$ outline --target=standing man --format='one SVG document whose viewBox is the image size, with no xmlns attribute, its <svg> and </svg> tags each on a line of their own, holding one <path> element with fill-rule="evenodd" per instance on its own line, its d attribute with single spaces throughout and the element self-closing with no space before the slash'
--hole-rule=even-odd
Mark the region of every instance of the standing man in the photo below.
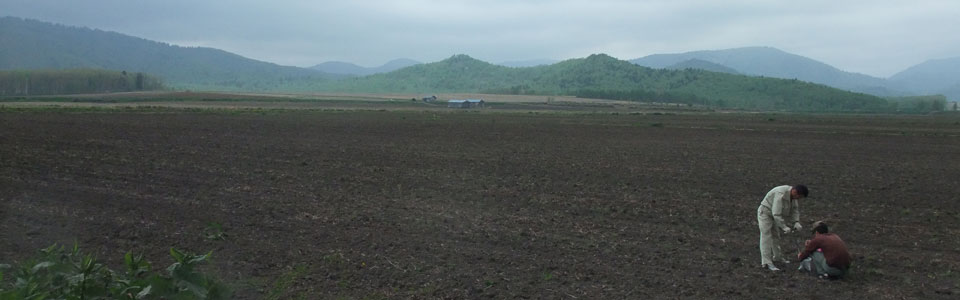
<svg viewBox="0 0 960 300">
<path fill-rule="evenodd" d="M 852 260 L 848 250 L 844 242 L 835 234 L 829 233 L 828 225 L 822 221 L 818 221 L 813 224 L 813 231 L 814 235 L 813 239 L 806 241 L 804 250 L 798 254 L 798 259 L 802 262 L 798 270 L 809 272 L 821 278 L 841 278 L 846 275 Z"/>
<path fill-rule="evenodd" d="M 781 234 L 787 234 L 794 230 L 798 231 L 803 228 L 799 221 L 799 199 L 807 197 L 808 193 L 807 187 L 803 185 L 797 185 L 793 186 L 783 185 L 774 188 L 767 193 L 757 210 L 757 215 L 760 232 L 760 249 L 762 266 L 772 271 L 780 271 L 774 264 L 775 260 L 787 263 L 788 261 L 782 257 L 779 238 Z M 790 216 L 789 223 L 783 217 Z"/>
</svg>

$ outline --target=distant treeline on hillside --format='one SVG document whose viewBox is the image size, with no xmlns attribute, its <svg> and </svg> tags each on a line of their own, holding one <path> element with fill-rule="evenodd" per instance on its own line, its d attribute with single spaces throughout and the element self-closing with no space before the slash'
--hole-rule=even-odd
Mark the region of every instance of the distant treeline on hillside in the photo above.
<svg viewBox="0 0 960 300">
<path fill-rule="evenodd" d="M 121 92 L 155 90 L 164 89 L 162 82 L 155 77 L 141 73 L 129 73 L 125 71 L 119 71 L 84 69 L 76 69 L 72 70 L 30 70 L 0 71 L 0 96 L 22 96 L 45 95 Z"/>
<path fill-rule="evenodd" d="M 426 94 L 437 93 L 477 93 L 551 96 L 556 95 L 570 95 L 578 97 L 645 102 L 672 103 L 723 109 L 772 110 L 818 112 L 924 112 L 943 110 L 945 100 L 943 96 L 908 97 L 893 99 L 841 90 L 824 85 L 797 80 L 722 73 L 696 69 L 671 70 L 642 67 L 602 54 L 596 54 L 585 58 L 568 60 L 547 66 L 524 68 L 511 68 L 494 65 L 463 55 L 455 55 L 448 59 L 434 63 L 420 64 L 388 73 L 358 78 L 320 82 L 305 89 L 342 92 L 364 92 L 381 93 L 402 92 Z"/>
<path fill-rule="evenodd" d="M 932 95 L 928 96 L 895 97 L 887 98 L 890 104 L 890 111 L 919 113 L 936 112 L 947 110 L 956 110 L 947 107 L 947 100 L 945 96 L 941 95 Z"/>
</svg>

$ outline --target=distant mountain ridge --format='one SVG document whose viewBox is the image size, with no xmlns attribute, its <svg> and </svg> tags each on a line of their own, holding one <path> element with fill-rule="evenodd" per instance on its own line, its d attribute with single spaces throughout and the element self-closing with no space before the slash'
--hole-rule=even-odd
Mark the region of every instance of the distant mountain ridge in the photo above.
<svg viewBox="0 0 960 300">
<path fill-rule="evenodd" d="M 393 71 L 414 65 L 421 64 L 421 62 L 409 59 L 394 59 L 380 66 L 369 68 L 346 62 L 334 61 L 326 62 L 309 67 L 309 69 L 314 69 L 325 73 L 355 76 L 365 76 L 375 74 L 392 72 Z"/>
<path fill-rule="evenodd" d="M 874 77 L 862 74 L 843 71 L 819 61 L 786 52 L 770 47 L 744 47 L 721 50 L 709 50 L 670 54 L 656 54 L 631 60 L 635 64 L 656 68 L 674 68 L 685 61 L 702 60 L 732 69 L 740 73 L 753 76 L 763 76 L 790 79 L 796 79 L 823 84 L 842 89 L 881 96 L 899 96 L 941 94 L 954 101 L 960 100 L 960 57 L 929 60 L 900 72 L 887 79 Z M 713 71 L 726 72 L 714 69 Z"/>
<path fill-rule="evenodd" d="M 263 62 L 247 58 L 218 49 L 198 47 L 181 47 L 116 33 L 86 28 L 74 27 L 12 17 L 1 17 L 0 22 L 0 70 L 93 68 L 147 73 L 158 76 L 166 83 L 173 86 L 223 89 L 260 90 L 274 83 L 295 79 L 314 80 L 325 80 L 337 77 L 317 71 Z"/>
<path fill-rule="evenodd" d="M 513 68 L 487 63 L 460 53 L 440 62 L 416 65 L 389 73 L 373 75 L 352 80 L 325 82 L 319 89 L 349 92 L 382 92 L 426 94 L 452 92 L 530 95 L 572 95 L 593 98 L 648 101 L 756 109 L 825 110 L 883 110 L 889 107 L 885 100 L 878 97 L 850 92 L 802 81 L 737 75 L 693 69 L 673 70 L 647 68 L 602 54 L 595 54 L 586 58 L 570 59 L 550 65 L 524 68 Z"/>
<path fill-rule="evenodd" d="M 636 64 L 656 68 L 664 68 L 674 64 L 693 59 L 698 59 L 725 66 L 745 75 L 774 77 L 788 79 L 797 79 L 810 82 L 824 84 L 843 89 L 860 92 L 868 92 L 872 94 L 885 93 L 880 96 L 898 96 L 906 94 L 902 92 L 890 91 L 887 82 L 883 79 L 857 73 L 846 72 L 821 62 L 805 57 L 789 53 L 770 47 L 744 47 L 735 49 L 697 51 L 674 54 L 656 54 L 636 59 L 630 61 Z"/>
<path fill-rule="evenodd" d="M 917 93 L 926 94 L 942 94 L 953 100 L 960 100 L 960 57 L 955 57 L 951 58 L 929 60 L 923 63 L 913 66 L 890 77 L 890 81 L 895 87 Z"/>
<path fill-rule="evenodd" d="M 601 91 L 656 91 L 662 96 L 680 97 L 677 93 L 692 95 L 703 94 L 702 88 L 707 88 L 704 78 L 718 79 L 718 89 L 743 89 L 752 97 L 770 92 L 769 87 L 752 85 L 766 82 L 778 87 L 791 85 L 783 82 L 750 79 L 737 74 L 801 80 L 874 95 L 904 95 L 910 93 L 941 93 L 955 100 L 960 98 L 960 84 L 957 73 L 960 58 L 932 60 L 901 72 L 887 80 L 839 70 L 823 63 L 768 47 L 751 47 L 723 50 L 654 55 L 629 61 L 635 64 L 674 70 L 664 73 L 641 71 L 625 67 L 621 61 L 605 55 L 557 62 L 530 60 L 502 64 L 535 66 L 511 67 L 482 63 L 465 55 L 458 55 L 443 61 L 443 65 L 468 68 L 457 72 L 446 70 L 441 77 L 434 77 L 438 64 L 421 64 L 411 60 L 395 60 L 377 68 L 365 68 L 347 63 L 332 62 L 315 67 L 339 70 L 332 74 L 313 69 L 279 65 L 247 58 L 218 49 L 198 47 L 182 47 L 106 31 L 61 25 L 13 17 L 0 17 L 0 70 L 35 69 L 66 69 L 87 68 L 146 73 L 161 78 L 167 86 L 183 89 L 255 91 L 337 91 L 341 89 L 359 91 L 364 88 L 375 90 L 433 91 L 458 89 L 496 93 L 530 94 L 584 91 L 590 89 Z M 370 74 L 373 79 L 358 82 L 391 84 L 359 87 L 344 83 L 337 79 L 356 76 L 344 74 Z M 575 62 L 590 62 L 583 66 L 571 67 Z M 397 82 L 395 78 L 408 78 L 413 82 Z M 575 74 L 557 73 L 575 68 Z M 380 77 L 385 71 L 395 75 Z M 716 76 L 711 73 L 726 74 L 730 76 Z"/>
<path fill-rule="evenodd" d="M 383 73 L 387 73 L 414 65 L 422 64 L 421 62 L 409 59 L 396 59 L 390 61 L 383 65 L 378 67 L 364 67 L 353 63 L 338 61 L 332 61 L 326 62 L 309 67 L 309 68 L 331 74 L 338 74 L 354 76 L 365 76 Z M 527 60 L 507 61 L 495 64 L 502 66 L 518 68 L 527 67 L 532 67 L 555 64 L 560 60 L 542 59 Z"/>
</svg>

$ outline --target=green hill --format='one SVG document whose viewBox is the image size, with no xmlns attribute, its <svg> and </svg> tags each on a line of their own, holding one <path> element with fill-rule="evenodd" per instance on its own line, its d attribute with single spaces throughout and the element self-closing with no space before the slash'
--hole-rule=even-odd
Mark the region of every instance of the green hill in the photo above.
<svg viewBox="0 0 960 300">
<path fill-rule="evenodd" d="M 732 49 L 700 51 L 672 54 L 655 54 L 629 61 L 639 65 L 655 68 L 667 68 L 674 64 L 693 59 L 703 60 L 733 69 L 742 74 L 789 79 L 797 79 L 810 82 L 817 83 L 852 91 L 867 93 L 880 96 L 896 96 L 905 95 L 903 91 L 893 90 L 888 83 L 883 79 L 857 73 L 846 72 L 821 62 L 805 57 L 785 52 L 776 48 L 766 47 L 745 47 Z"/>
<path fill-rule="evenodd" d="M 489 87 L 498 87 L 511 80 L 505 76 L 511 76 L 510 68 L 491 64 L 477 60 L 465 55 L 456 55 L 448 59 L 439 62 L 415 65 L 388 73 L 379 74 L 358 78 L 327 82 L 316 87 L 323 90 L 346 92 L 474 92 L 484 91 Z"/>
<path fill-rule="evenodd" d="M 349 92 L 396 92 L 419 93 L 463 92 L 507 94 L 572 95 L 595 98 L 679 103 L 731 108 L 819 111 L 878 111 L 887 109 L 888 102 L 878 97 L 845 91 L 821 85 L 801 81 L 728 74 L 695 69 L 676 70 L 654 69 L 640 66 L 602 54 L 597 54 L 584 58 L 567 60 L 553 65 L 524 68 L 512 68 L 495 65 L 474 59 L 466 55 L 456 55 L 440 62 L 417 65 L 389 73 L 340 81 L 329 81 L 317 86 L 318 90 Z"/>
<path fill-rule="evenodd" d="M 601 54 L 542 66 L 514 68 L 496 65 L 474 59 L 466 55 L 456 55 L 440 62 L 414 65 L 391 72 L 362 77 L 345 77 L 302 68 L 281 66 L 246 58 L 217 49 L 181 47 L 99 30 L 72 27 L 10 17 L 0 18 L 0 70 L 104 69 L 155 75 L 169 87 L 181 89 L 224 91 L 309 92 L 406 93 L 418 94 L 453 93 L 482 93 L 540 95 L 573 95 L 583 97 L 677 103 L 727 108 L 820 111 L 878 111 L 890 109 L 890 104 L 884 99 L 793 79 L 779 79 L 712 72 L 701 69 L 652 69 Z"/>
<path fill-rule="evenodd" d="M 685 61 L 679 62 L 675 64 L 665 67 L 667 69 L 679 70 L 688 69 L 699 69 L 707 71 L 724 73 L 733 74 L 741 74 L 741 73 L 731 68 L 718 64 L 703 60 L 697 59 L 691 59 Z"/>
</svg>

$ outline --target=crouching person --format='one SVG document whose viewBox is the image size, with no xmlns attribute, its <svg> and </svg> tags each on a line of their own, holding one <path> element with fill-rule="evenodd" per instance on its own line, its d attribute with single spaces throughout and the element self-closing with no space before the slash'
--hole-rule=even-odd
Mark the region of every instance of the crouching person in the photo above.
<svg viewBox="0 0 960 300">
<path fill-rule="evenodd" d="M 844 277 L 846 275 L 851 263 L 851 257 L 845 244 L 840 237 L 835 234 L 829 233 L 828 225 L 822 221 L 818 221 L 813 224 L 813 229 L 814 237 L 810 240 L 806 241 L 804 250 L 798 254 L 798 259 L 802 262 L 798 270 L 810 273 L 821 278 L 827 278 L 836 279 Z"/>
</svg>

